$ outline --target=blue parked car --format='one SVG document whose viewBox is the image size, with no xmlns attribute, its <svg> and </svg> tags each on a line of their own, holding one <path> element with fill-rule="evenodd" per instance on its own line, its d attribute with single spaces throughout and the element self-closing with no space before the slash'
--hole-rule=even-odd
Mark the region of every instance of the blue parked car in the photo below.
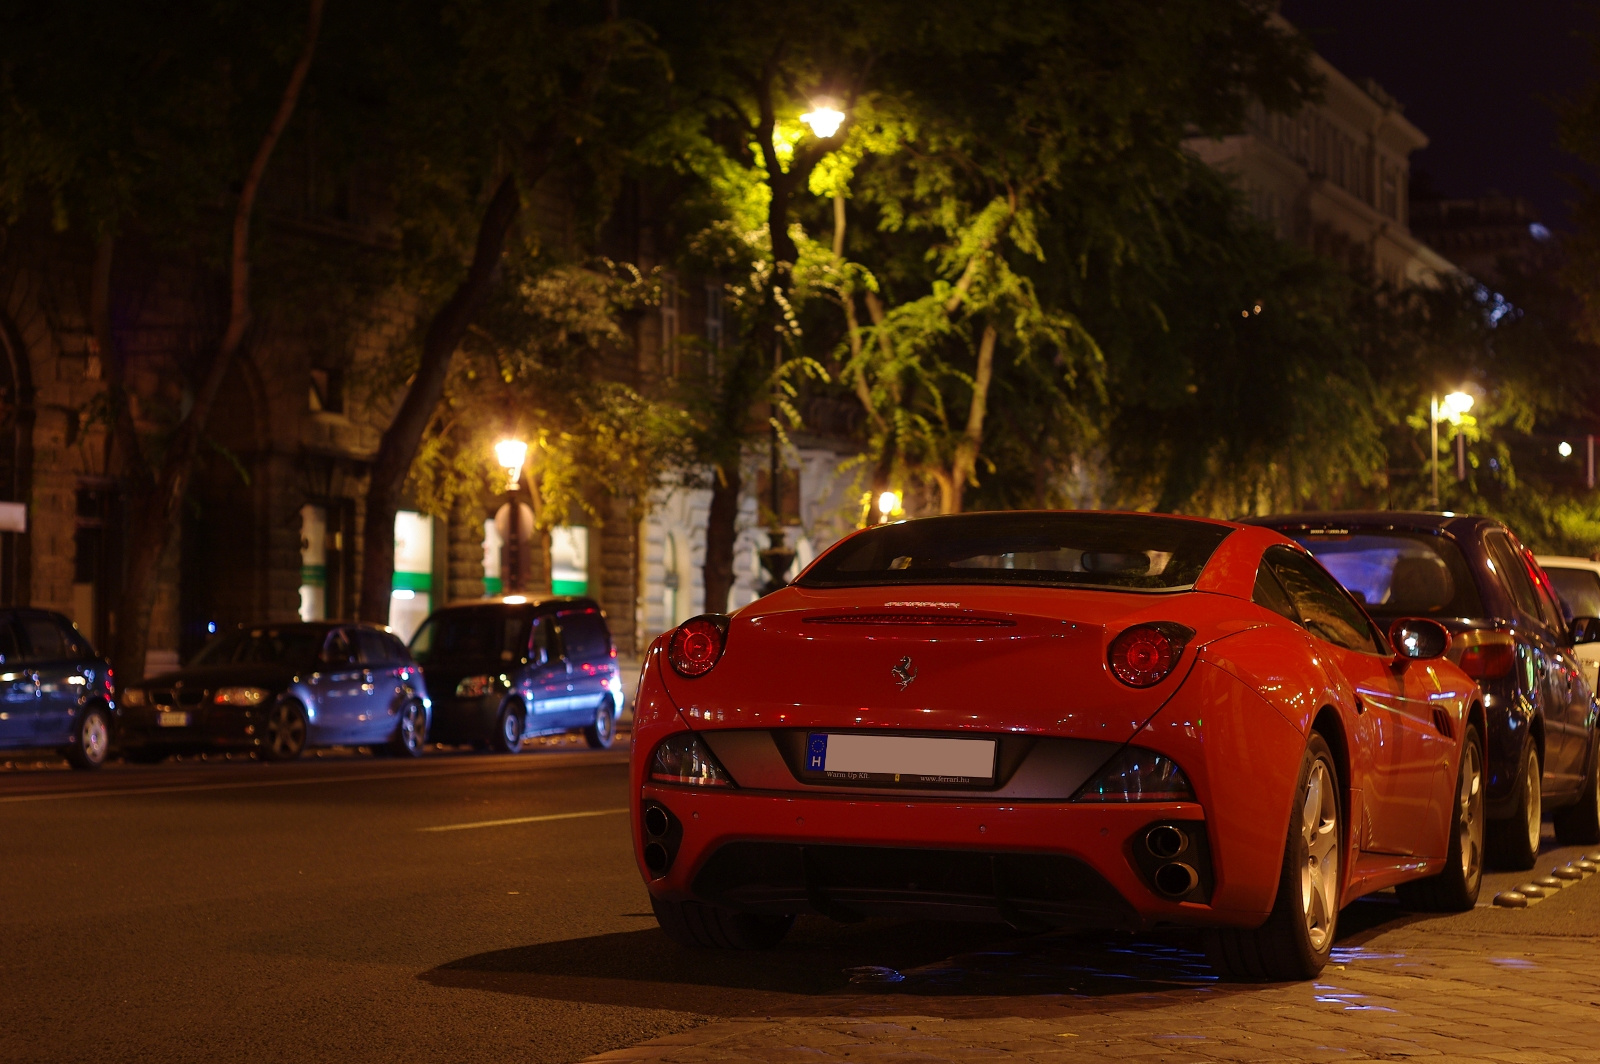
<svg viewBox="0 0 1600 1064">
<path fill-rule="evenodd" d="M 354 745 L 404 756 L 419 756 L 427 739 L 431 706 L 422 672 L 399 639 L 388 630 L 360 624 L 292 623 L 249 626 L 213 638 L 184 669 L 147 679 L 123 689 L 118 736 L 127 760 L 153 762 L 177 752 L 226 749 L 252 750 L 270 761 L 296 758 L 309 745 Z"/>
<path fill-rule="evenodd" d="M 1402 617 L 1425 617 L 1442 623 L 1452 635 L 1448 656 L 1480 684 L 1487 718 L 1487 846 L 1491 861 L 1503 868 L 1530 869 L 1537 858 L 1542 818 L 1551 811 L 1558 840 L 1567 845 L 1600 843 L 1600 710 L 1573 648 L 1600 639 L 1600 619 L 1565 616 L 1550 581 L 1531 553 L 1499 521 L 1472 515 L 1382 511 L 1290 514 L 1246 519 L 1272 528 L 1302 543 L 1385 626 Z M 1433 727 L 1429 719 L 1396 720 L 1387 756 L 1407 758 L 1418 748 L 1410 729 Z"/>
<path fill-rule="evenodd" d="M 111 749 L 114 705 L 112 669 L 68 619 L 59 614 L 39 609 L 0 610 L 0 749 L 56 749 L 77 769 L 97 769 L 105 760 Z"/>
</svg>

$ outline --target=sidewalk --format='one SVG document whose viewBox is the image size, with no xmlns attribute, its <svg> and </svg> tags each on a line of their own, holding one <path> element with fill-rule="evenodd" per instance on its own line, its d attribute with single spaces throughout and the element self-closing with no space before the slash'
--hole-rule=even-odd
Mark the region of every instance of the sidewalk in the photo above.
<svg viewBox="0 0 1600 1064">
<path fill-rule="evenodd" d="M 1489 876 L 1479 910 L 1452 916 L 1416 917 L 1383 898 L 1362 902 L 1346 911 L 1346 933 L 1323 977 L 1314 984 L 1220 985 L 1188 944 L 1155 938 L 1050 936 L 1003 939 L 940 961 L 902 968 L 858 965 L 838 973 L 839 986 L 818 995 L 727 992 L 735 983 L 749 990 L 751 978 L 709 979 L 725 988 L 704 993 L 708 1012 L 721 1012 L 700 1027 L 590 1059 L 615 1064 L 745 1061 L 821 1064 L 970 1060 L 1003 1056 L 1020 1061 L 1216 1062 L 1357 1061 L 1432 1058 L 1442 1061 L 1535 1064 L 1563 1061 L 1600 1061 L 1600 875 L 1588 879 L 1525 911 L 1488 907 L 1493 892 L 1528 876 Z M 770 956 L 764 982 L 770 990 L 808 964 L 784 949 Z M 1538 873 L 1572 855 L 1564 849 L 1542 855 Z M 741 1003 L 766 1007 L 761 1015 L 737 1015 Z M 649 982 L 638 987 L 641 1005 L 653 997 Z"/>
</svg>

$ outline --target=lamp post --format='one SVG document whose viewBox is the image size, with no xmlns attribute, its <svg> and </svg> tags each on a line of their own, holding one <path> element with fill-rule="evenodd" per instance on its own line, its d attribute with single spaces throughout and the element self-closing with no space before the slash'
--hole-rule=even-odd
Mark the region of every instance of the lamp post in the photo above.
<svg viewBox="0 0 1600 1064">
<path fill-rule="evenodd" d="M 520 592 L 522 588 L 522 550 L 518 493 L 521 472 L 527 456 L 528 447 L 527 442 L 514 438 L 500 440 L 494 447 L 496 461 L 508 474 L 507 499 L 507 534 L 506 563 L 502 589 L 504 593 Z"/>
<path fill-rule="evenodd" d="M 880 515 L 878 524 L 887 524 L 893 515 L 902 512 L 902 497 L 900 493 L 892 490 L 886 490 L 879 495 L 877 502 L 877 507 Z"/>
<path fill-rule="evenodd" d="M 763 595 L 772 593 L 786 585 L 785 577 L 796 556 L 795 550 L 787 545 L 784 527 L 781 443 L 777 420 L 777 384 L 775 379 L 772 407 L 772 421 L 769 432 L 769 502 L 772 516 L 768 532 L 769 546 L 759 553 L 760 563 L 769 575 L 761 590 Z M 800 122 L 818 139 L 826 141 L 838 135 L 847 117 L 830 99 L 820 98 L 812 101 L 812 109 L 800 116 Z M 775 377 L 783 362 L 783 339 L 775 328 L 773 366 Z M 775 273 L 773 297 L 776 304 L 780 281 Z"/>
<path fill-rule="evenodd" d="M 1475 401 L 1472 395 L 1463 391 L 1456 391 L 1446 395 L 1441 402 L 1436 394 L 1431 397 L 1430 412 L 1431 444 L 1431 508 L 1437 510 L 1440 504 L 1439 493 L 1438 428 L 1441 420 L 1448 420 L 1452 425 L 1459 426 L 1463 417 L 1472 407 Z M 1464 437 L 1458 437 L 1458 479 L 1465 479 L 1465 464 Z"/>
</svg>

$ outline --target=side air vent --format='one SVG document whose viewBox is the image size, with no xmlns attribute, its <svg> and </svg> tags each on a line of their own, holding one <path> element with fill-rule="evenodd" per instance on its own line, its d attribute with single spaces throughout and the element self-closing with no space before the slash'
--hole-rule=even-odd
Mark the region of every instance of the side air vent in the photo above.
<svg viewBox="0 0 1600 1064">
<path fill-rule="evenodd" d="M 1454 738 L 1454 723 L 1448 711 L 1442 707 L 1435 706 L 1432 712 L 1434 724 L 1439 733 L 1448 738 Z"/>
<path fill-rule="evenodd" d="M 859 625 L 908 625 L 950 627 L 1016 627 L 1016 621 L 1004 618 L 923 613 L 851 613 L 808 617 L 804 619 L 807 624 Z"/>
</svg>

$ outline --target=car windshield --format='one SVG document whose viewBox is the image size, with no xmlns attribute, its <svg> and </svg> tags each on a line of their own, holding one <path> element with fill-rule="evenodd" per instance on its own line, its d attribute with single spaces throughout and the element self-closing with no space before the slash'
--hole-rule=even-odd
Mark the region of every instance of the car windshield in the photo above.
<svg viewBox="0 0 1600 1064">
<path fill-rule="evenodd" d="M 191 666 L 217 666 L 235 664 L 266 664 L 287 666 L 293 668 L 309 668 L 314 665 L 327 633 L 323 629 L 295 627 L 282 629 L 270 628 L 242 630 L 220 636 L 205 645 L 191 662 Z"/>
<path fill-rule="evenodd" d="M 450 609 L 433 615 L 420 628 L 410 644 L 411 655 L 422 665 L 443 659 L 489 659 L 509 661 L 527 655 L 532 615 L 528 610 L 509 610 L 499 605 Z"/>
<path fill-rule="evenodd" d="M 1600 573 L 1587 569 L 1545 565 L 1544 568 L 1570 616 L 1575 617 L 1600 617 Z"/>
<path fill-rule="evenodd" d="M 992 512 L 929 518 L 882 526 L 854 536 L 823 555 L 797 582 L 810 588 L 910 584 L 983 584 L 1106 588 L 1165 592 L 1191 587 L 1216 548 L 1233 529 L 1216 523 L 1152 515 L 1087 512 L 1025 513 Z"/>
<path fill-rule="evenodd" d="M 1377 618 L 1408 616 L 1472 618 L 1484 615 L 1480 595 L 1459 546 L 1446 536 L 1400 530 L 1361 531 L 1335 530 L 1292 531 L 1290 535 L 1299 542 Z"/>
</svg>

